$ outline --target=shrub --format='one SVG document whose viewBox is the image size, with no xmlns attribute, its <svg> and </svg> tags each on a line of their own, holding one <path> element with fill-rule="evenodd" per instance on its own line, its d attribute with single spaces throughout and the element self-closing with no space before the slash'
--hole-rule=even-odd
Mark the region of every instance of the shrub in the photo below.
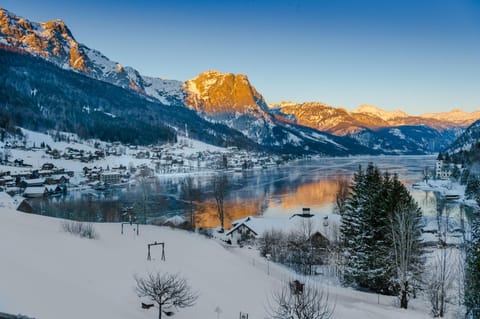
<svg viewBox="0 0 480 319">
<path fill-rule="evenodd" d="M 88 223 L 73 221 L 62 221 L 61 223 L 61 227 L 63 231 L 76 235 L 77 235 L 83 238 L 94 239 L 98 239 L 98 235 L 92 223 Z"/>
</svg>

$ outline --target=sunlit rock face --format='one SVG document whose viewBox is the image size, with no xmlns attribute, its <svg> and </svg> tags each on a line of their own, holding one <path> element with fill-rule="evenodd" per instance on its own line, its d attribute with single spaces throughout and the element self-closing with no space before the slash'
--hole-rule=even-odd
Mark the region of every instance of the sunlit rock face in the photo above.
<svg viewBox="0 0 480 319">
<path fill-rule="evenodd" d="M 266 110 L 266 104 L 264 99 L 250 83 L 247 76 L 242 74 L 224 73 L 216 71 L 208 71 L 200 74 L 193 79 L 186 81 L 183 87 L 187 93 L 185 101 L 188 106 L 195 110 L 209 114 L 237 113 L 264 113 Z"/>
<path fill-rule="evenodd" d="M 153 98 L 164 104 L 183 104 L 185 93 L 182 88 L 182 82 L 178 81 L 144 76 L 132 67 L 124 67 L 118 63 L 109 59 L 100 52 L 77 42 L 72 33 L 63 21 L 59 19 L 45 22 L 33 22 L 18 16 L 0 7 L 0 46 L 13 50 L 31 54 L 45 59 L 64 69 L 74 70 L 82 73 L 87 76 L 138 92 L 148 98 Z"/>
<path fill-rule="evenodd" d="M 469 113 L 459 110 L 441 113 L 429 113 L 418 116 L 413 116 L 399 110 L 393 111 L 387 111 L 371 105 L 362 105 L 351 112 L 343 108 L 330 106 L 324 103 L 316 102 L 295 103 L 293 102 L 282 102 L 270 106 L 271 110 L 279 116 L 300 124 L 339 136 L 351 135 L 366 129 L 375 130 L 390 127 L 424 125 L 439 130 L 443 130 L 458 127 L 464 127 L 468 126 L 480 118 L 480 111 Z"/>
<path fill-rule="evenodd" d="M 85 55 L 78 42 L 73 38 L 72 34 L 63 21 L 59 19 L 41 23 L 31 22 L 23 18 L 17 16 L 5 10 L 0 8 L 0 29 L 2 42 L 25 50 L 29 52 L 52 60 L 61 65 L 67 65 L 74 69 L 81 71 L 87 71 L 85 60 Z"/>
</svg>

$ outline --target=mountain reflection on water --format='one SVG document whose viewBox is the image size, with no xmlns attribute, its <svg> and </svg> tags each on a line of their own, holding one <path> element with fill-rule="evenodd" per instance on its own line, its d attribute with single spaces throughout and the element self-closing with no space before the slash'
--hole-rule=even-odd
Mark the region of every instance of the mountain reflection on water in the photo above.
<svg viewBox="0 0 480 319">
<path fill-rule="evenodd" d="M 227 172 L 229 183 L 229 190 L 225 199 L 225 227 L 229 228 L 232 221 L 251 215 L 262 215 L 270 217 L 284 217 L 301 211 L 302 207 L 310 207 L 312 212 L 331 212 L 340 179 L 351 178 L 361 164 L 364 168 L 369 162 L 373 162 L 383 171 L 387 170 L 391 173 L 397 173 L 402 181 L 408 185 L 422 180 L 425 167 L 433 168 L 435 156 L 386 156 L 377 157 L 325 158 L 327 159 L 297 161 L 276 169 L 247 171 L 242 173 Z M 160 177 L 149 184 L 148 195 L 145 201 L 141 200 L 143 192 L 139 186 L 107 192 L 85 191 L 72 191 L 65 197 L 30 200 L 36 214 L 88 221 L 113 222 L 122 221 L 122 208 L 133 206 L 138 218 L 142 223 L 145 210 L 149 223 L 159 218 L 182 214 L 188 215 L 191 207 L 180 199 L 181 188 L 180 184 L 185 177 L 178 176 Z M 202 199 L 195 202 L 196 222 L 197 227 L 215 227 L 219 225 L 216 206 L 210 185 L 213 174 L 193 175 L 194 182 L 202 191 Z M 413 190 L 412 193 L 426 215 L 434 215 L 437 210 L 436 196 L 431 192 Z"/>
</svg>

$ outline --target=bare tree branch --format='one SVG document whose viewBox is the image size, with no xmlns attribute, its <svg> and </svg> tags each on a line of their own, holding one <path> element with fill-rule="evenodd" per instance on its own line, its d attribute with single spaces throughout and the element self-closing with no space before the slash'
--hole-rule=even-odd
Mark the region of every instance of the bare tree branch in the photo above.
<svg viewBox="0 0 480 319">
<path fill-rule="evenodd" d="M 290 283 L 285 283 L 279 291 L 272 292 L 271 298 L 268 302 L 267 306 L 269 314 L 269 318 L 274 319 L 329 319 L 333 318 L 335 307 L 335 303 L 332 304 L 329 294 L 325 292 L 317 287 L 305 284 L 303 285 L 301 290 L 295 289 L 293 287 Z"/>
<path fill-rule="evenodd" d="M 142 278 L 135 276 L 136 286 L 135 291 L 139 297 L 146 297 L 159 305 L 159 319 L 162 317 L 162 313 L 166 313 L 169 307 L 181 308 L 190 307 L 194 305 L 198 297 L 198 293 L 192 291 L 185 278 L 181 278 L 178 274 L 160 273 L 149 274 L 144 278 Z"/>
</svg>

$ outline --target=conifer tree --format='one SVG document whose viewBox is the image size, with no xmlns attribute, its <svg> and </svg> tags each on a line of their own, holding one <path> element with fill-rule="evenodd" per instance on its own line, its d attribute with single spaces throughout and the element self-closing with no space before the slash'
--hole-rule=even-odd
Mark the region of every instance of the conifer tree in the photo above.
<svg viewBox="0 0 480 319">
<path fill-rule="evenodd" d="M 460 184 L 462 185 L 466 185 L 470 174 L 470 172 L 468 168 L 464 168 L 461 174 L 460 180 Z"/>
<path fill-rule="evenodd" d="M 358 281 L 357 277 L 360 260 L 359 253 L 359 247 L 361 247 L 363 239 L 360 231 L 363 225 L 361 220 L 362 214 L 361 207 L 363 206 L 364 200 L 362 196 L 364 187 L 364 173 L 361 166 L 359 166 L 358 171 L 354 174 L 351 186 L 350 187 L 350 193 L 345 203 L 345 209 L 342 215 L 342 222 L 340 228 L 341 236 L 344 249 L 345 262 L 344 273 L 344 281 L 348 284 L 354 284 Z"/>
<path fill-rule="evenodd" d="M 472 238 L 467 249 L 467 255 L 465 277 L 465 304 L 467 312 L 467 319 L 476 319 L 480 318 L 480 221 L 473 221 L 472 230 Z"/>
<path fill-rule="evenodd" d="M 392 227 L 400 227 L 400 223 L 392 223 L 396 214 L 404 213 L 406 207 L 414 216 L 410 222 L 408 236 L 412 236 L 415 246 L 420 239 L 420 220 L 421 212 L 406 188 L 399 180 L 397 175 L 392 176 L 386 172 L 383 177 L 377 167 L 370 163 L 364 172 L 360 166 L 353 179 L 349 196 L 345 202 L 345 209 L 342 215 L 341 233 L 345 257 L 344 280 L 345 284 L 350 285 L 380 293 L 392 295 L 397 294 L 401 289 L 404 293 L 404 300 L 408 291 L 404 290 L 411 287 L 402 282 L 403 291 L 398 280 L 399 274 L 395 257 L 398 252 L 395 248 L 398 239 L 392 235 L 397 233 Z M 403 269 L 409 272 L 408 277 L 404 274 L 403 278 L 410 278 L 414 268 L 420 272 L 421 250 L 415 249 L 410 252 L 414 255 L 407 260 L 415 265 L 403 265 Z"/>
<path fill-rule="evenodd" d="M 475 199 L 480 190 L 480 182 L 477 175 L 474 174 L 470 174 L 470 175 L 467 182 L 465 192 L 465 196 L 470 199 Z"/>
</svg>

